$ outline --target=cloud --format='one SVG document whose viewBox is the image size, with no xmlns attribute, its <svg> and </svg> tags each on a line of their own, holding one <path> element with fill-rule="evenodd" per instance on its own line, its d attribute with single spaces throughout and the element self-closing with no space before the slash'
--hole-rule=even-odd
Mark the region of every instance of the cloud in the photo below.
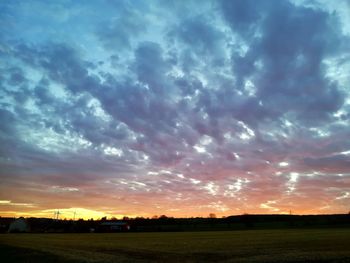
<svg viewBox="0 0 350 263">
<path fill-rule="evenodd" d="M 259 82 L 259 87 L 256 91 L 257 101 L 265 107 L 269 107 L 270 111 L 266 117 L 278 118 L 288 113 L 291 117 L 313 125 L 317 122 L 329 119 L 329 115 L 339 109 L 344 103 L 342 92 L 334 81 L 325 77 L 326 68 L 323 61 L 338 54 L 343 50 L 342 43 L 342 33 L 336 16 L 320 10 L 302 6 L 296 6 L 288 2 L 281 2 L 273 5 L 269 2 L 259 4 L 253 7 L 251 1 L 236 1 L 231 3 L 223 2 L 223 10 L 236 10 L 231 13 L 224 13 L 233 30 L 241 35 L 247 46 L 246 54 L 233 53 L 233 70 L 238 76 L 238 86 L 249 80 L 254 84 Z M 247 31 L 254 29 L 256 33 L 247 35 Z"/>
<path fill-rule="evenodd" d="M 145 11 L 131 3 L 127 3 L 122 1 L 118 5 L 113 8 L 117 14 L 115 18 L 115 16 L 109 21 L 102 21 L 97 28 L 97 35 L 102 42 L 106 48 L 113 50 L 118 49 L 118 50 L 129 49 L 133 47 L 134 43 L 134 38 L 147 31 L 147 18 L 143 14 Z"/>
<path fill-rule="evenodd" d="M 317 158 L 308 157 L 310 158 L 305 158 L 304 161 L 305 165 L 311 168 L 312 169 L 316 169 L 325 172 L 333 173 L 331 172 L 340 173 L 346 173 L 349 171 L 350 163 L 349 156 L 345 154 L 339 154 L 335 155 Z"/>
<path fill-rule="evenodd" d="M 325 189 L 336 185 L 337 189 L 321 196 L 320 207 L 349 190 L 346 185 L 341 186 L 349 167 L 347 158 L 349 129 L 346 121 L 350 113 L 348 86 L 350 82 L 347 59 L 350 53 L 348 46 L 349 37 L 343 23 L 348 19 L 337 6 L 287 1 L 205 1 L 199 7 L 197 2 L 113 2 L 90 3 L 84 6 L 70 2 L 63 4 L 47 4 L 40 1 L 31 1 L 25 4 L 15 2 L 1 4 L 4 8 L 0 18 L 7 26 L 1 33 L 0 64 L 0 154 L 1 199 L 36 205 L 40 209 L 52 209 L 55 202 L 66 209 L 69 198 L 75 198 L 74 206 L 100 211 L 102 202 L 112 212 L 117 204 L 124 213 L 152 214 L 167 206 L 176 215 L 192 215 L 193 211 L 208 214 L 204 209 L 213 209 L 221 213 L 265 212 L 270 208 L 272 212 L 289 210 L 287 202 L 295 211 L 300 203 L 300 211 L 314 211 L 311 203 L 300 199 L 301 194 L 313 200 Z M 28 200 L 15 200 L 13 195 L 22 191 Z M 344 206 L 334 200 L 334 211 L 340 211 Z M 40 207 L 46 194 L 53 200 Z M 41 8 L 46 11 L 35 16 Z"/>
</svg>

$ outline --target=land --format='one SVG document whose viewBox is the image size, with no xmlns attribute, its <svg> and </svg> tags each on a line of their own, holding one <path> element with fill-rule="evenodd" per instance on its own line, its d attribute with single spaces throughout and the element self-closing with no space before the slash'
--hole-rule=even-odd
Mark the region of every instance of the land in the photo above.
<svg viewBox="0 0 350 263">
<path fill-rule="evenodd" d="M 75 220 L 44 218 L 21 218 L 28 227 L 27 232 L 36 233 L 79 233 L 100 232 L 115 232 L 119 230 L 108 229 L 102 224 L 123 223 L 129 226 L 128 231 L 133 232 L 182 232 L 187 231 L 191 232 L 198 231 L 216 231 L 272 229 L 305 228 L 350 228 L 350 214 L 316 215 L 256 215 L 245 214 L 241 215 L 230 216 L 223 218 L 203 218 L 199 217 L 191 218 L 177 218 L 162 216 L 155 218 L 125 218 L 121 220 L 111 218 L 111 219 L 104 218 L 96 220 L 82 220 L 84 219 Z M 17 219 L 14 218 L 0 217 L 0 233 L 15 232 L 26 232 L 22 229 L 10 229 L 10 225 Z"/>
<path fill-rule="evenodd" d="M 42 234 L 25 233 L 17 234 L 0 234 L 0 248 L 1 262 L 62 262 L 66 263 L 89 262 L 325 262 L 350 262 L 350 228 L 344 228 L 281 229 L 218 231 L 177 232 L 151 232 L 117 233 L 68 233 L 54 234 L 50 233 Z"/>
</svg>

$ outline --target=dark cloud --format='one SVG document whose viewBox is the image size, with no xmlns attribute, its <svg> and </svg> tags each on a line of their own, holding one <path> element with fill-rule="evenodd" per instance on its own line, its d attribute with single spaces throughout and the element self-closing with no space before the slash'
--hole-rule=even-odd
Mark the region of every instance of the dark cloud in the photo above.
<svg viewBox="0 0 350 263">
<path fill-rule="evenodd" d="M 262 11 L 269 8 L 272 4 L 271 1 L 256 1 L 250 0 L 246 1 L 242 0 L 232 1 L 225 0 L 220 2 L 221 3 L 222 13 L 229 25 L 233 28 L 233 32 L 240 34 L 244 36 L 251 37 L 255 31 L 259 21 L 263 15 Z"/>
<path fill-rule="evenodd" d="M 220 60 L 222 66 L 222 62 L 225 58 L 224 57 L 223 47 L 225 49 L 224 34 L 221 32 L 210 23 L 210 17 L 199 16 L 197 17 L 192 17 L 186 20 L 180 22 L 174 29 L 170 31 L 168 35 L 171 41 L 183 43 L 190 52 L 193 52 L 199 56 L 201 56 L 202 60 L 204 56 L 208 57 L 209 56 L 213 62 L 211 62 L 215 65 L 220 65 Z"/>
<path fill-rule="evenodd" d="M 315 158 L 310 157 L 304 159 L 304 162 L 307 167 L 312 169 L 314 170 L 318 170 L 328 173 L 326 172 L 333 173 L 348 173 L 350 166 L 350 162 L 349 155 L 343 154 L 337 154 L 337 155 Z"/>
<path fill-rule="evenodd" d="M 165 75 L 169 67 L 168 63 L 164 59 L 162 53 L 162 49 L 159 44 L 151 42 L 142 42 L 138 47 L 135 52 L 135 63 L 134 67 L 139 81 L 147 85 L 151 89 L 155 92 L 163 94 L 166 88 L 169 89 L 169 87 L 165 87 Z"/>
<path fill-rule="evenodd" d="M 288 2 L 282 2 L 271 4 L 271 2 L 260 2 L 256 4 L 251 1 L 224 1 L 223 6 L 224 16 L 233 30 L 242 36 L 247 46 L 247 52 L 243 55 L 233 52 L 233 71 L 238 75 L 237 80 L 238 89 L 247 79 L 259 85 L 256 92 L 258 101 L 270 108 L 271 117 L 280 117 L 287 113 L 297 119 L 306 120 L 305 124 L 314 124 L 320 121 L 329 119 L 331 113 L 339 109 L 344 102 L 342 93 L 336 83 L 326 77 L 323 59 L 331 57 L 342 50 L 341 29 L 335 16 L 321 10 L 294 5 Z M 246 33 L 255 28 L 255 35 Z"/>
</svg>

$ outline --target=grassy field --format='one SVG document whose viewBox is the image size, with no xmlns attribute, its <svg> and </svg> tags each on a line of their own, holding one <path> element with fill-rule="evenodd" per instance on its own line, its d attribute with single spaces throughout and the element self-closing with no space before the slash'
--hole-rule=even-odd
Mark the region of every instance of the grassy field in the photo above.
<svg viewBox="0 0 350 263">
<path fill-rule="evenodd" d="M 291 229 L 287 230 L 261 230 L 205 232 L 131 233 L 97 234 L 0 234 L 0 248 L 1 262 L 63 262 L 67 263 L 82 262 L 350 262 L 350 229 Z"/>
</svg>

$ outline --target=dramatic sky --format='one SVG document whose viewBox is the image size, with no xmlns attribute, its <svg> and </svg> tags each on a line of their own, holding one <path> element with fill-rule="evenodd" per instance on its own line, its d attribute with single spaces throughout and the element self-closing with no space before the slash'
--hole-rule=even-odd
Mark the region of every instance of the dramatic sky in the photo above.
<svg viewBox="0 0 350 263">
<path fill-rule="evenodd" d="M 76 210 L 78 217 L 169 215 L 178 217 L 205 216 L 212 212 L 219 216 L 247 213 L 343 213 L 350 210 L 350 1 L 286 1 L 261 0 L 193 1 L 106 0 L 94 1 L 13 1 L 0 2 L 0 216 L 50 216 L 59 208 L 62 217 L 70 218 Z"/>
</svg>

